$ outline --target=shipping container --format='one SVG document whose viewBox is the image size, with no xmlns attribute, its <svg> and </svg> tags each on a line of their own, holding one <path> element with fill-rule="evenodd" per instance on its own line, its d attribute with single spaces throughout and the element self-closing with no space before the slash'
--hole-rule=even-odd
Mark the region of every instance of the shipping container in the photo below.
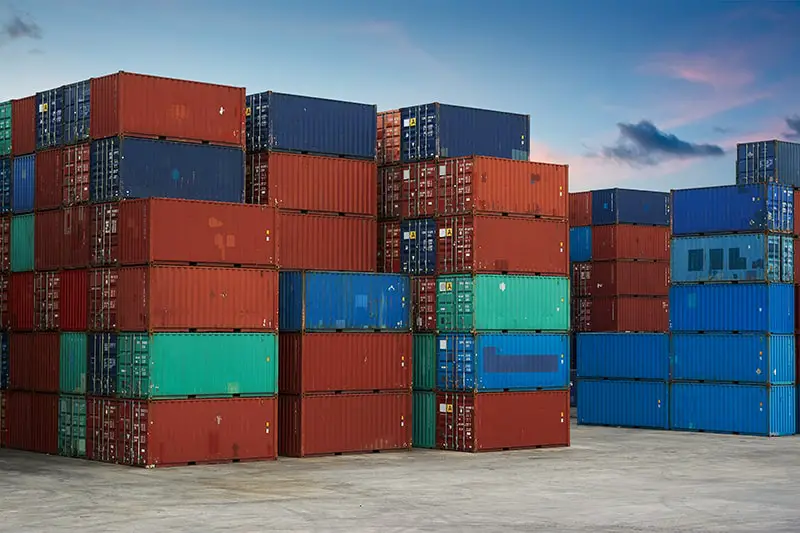
<svg viewBox="0 0 800 533">
<path fill-rule="evenodd" d="M 610 225 L 592 227 L 592 260 L 597 261 L 620 260 L 670 261 L 670 227 L 656 226 Z"/>
<path fill-rule="evenodd" d="M 12 233 L 11 229 L 12 225 L 12 216 L 8 215 L 0 215 L 0 273 L 5 273 L 10 271 L 11 265 L 11 239 Z"/>
<path fill-rule="evenodd" d="M 60 87 L 42 92 L 36 93 L 36 104 L 37 108 L 36 117 L 36 149 L 39 150 L 61 146 L 63 143 L 63 115 L 64 111 L 63 88 Z"/>
<path fill-rule="evenodd" d="M 439 449 L 473 452 L 527 448 L 570 446 L 570 424 L 569 391 L 555 391 L 479 393 L 461 393 L 441 392 L 437 393 L 438 410 L 436 444 Z"/>
<path fill-rule="evenodd" d="M 377 112 L 377 161 L 378 165 L 384 165 L 396 163 L 400 161 L 401 146 L 401 116 L 399 108 L 394 110 Z"/>
<path fill-rule="evenodd" d="M 56 272 L 36 272 L 34 276 L 34 329 L 41 331 L 51 330 L 74 331 L 85 331 L 88 326 L 88 298 L 89 294 L 88 273 L 85 269 Z"/>
<path fill-rule="evenodd" d="M 91 80 L 87 79 L 73 84 L 66 85 L 61 88 L 63 103 L 62 119 L 63 135 L 63 143 L 69 145 L 89 140 L 90 136 L 91 116 Z"/>
<path fill-rule="evenodd" d="M 6 401 L 7 395 L 4 390 L 0 390 L 0 448 L 5 448 L 7 445 L 7 436 L 6 413 Z"/>
<path fill-rule="evenodd" d="M 403 167 L 397 165 L 391 166 L 381 166 L 379 165 L 377 169 L 377 187 L 378 217 L 382 220 L 401 218 L 402 214 L 400 205 L 403 181 Z M 403 204 L 407 208 L 411 204 Z"/>
<path fill-rule="evenodd" d="M 10 282 L 11 276 L 6 273 L 0 273 L 0 330 L 4 330 L 11 327 L 11 309 L 10 305 L 11 293 Z"/>
<path fill-rule="evenodd" d="M 117 368 L 118 338 L 117 333 L 95 333 L 87 335 L 87 347 L 88 351 L 87 366 L 87 384 L 88 394 L 99 396 L 115 396 L 117 391 L 118 372 Z"/>
<path fill-rule="evenodd" d="M 413 275 L 435 275 L 437 264 L 436 258 L 437 240 L 436 219 L 419 219 L 417 220 L 405 220 L 401 222 L 401 245 L 400 250 L 401 272 Z"/>
<path fill-rule="evenodd" d="M 35 178 L 36 155 L 16 156 L 12 161 L 12 213 L 17 214 L 29 213 L 34 210 Z"/>
<path fill-rule="evenodd" d="M 279 452 L 280 456 L 299 457 L 405 449 L 411 448 L 412 438 L 412 391 L 361 394 L 361 393 L 304 396 L 298 395 L 280 395 L 278 399 L 280 424 L 279 439 Z"/>
<path fill-rule="evenodd" d="M 670 338 L 668 334 L 632 333 L 582 333 L 575 335 L 575 359 L 578 379 L 594 378 L 632 380 L 652 380 L 667 381 L 670 377 Z"/>
<path fill-rule="evenodd" d="M 11 225 L 10 267 L 12 272 L 26 272 L 34 270 L 34 255 L 35 222 L 33 213 L 25 215 L 18 215 L 12 216 Z"/>
<path fill-rule="evenodd" d="M 401 244 L 401 227 L 400 222 L 391 221 L 378 223 L 378 272 L 385 273 L 401 273 L 401 268 L 400 252 Z"/>
<path fill-rule="evenodd" d="M 733 334 L 721 333 L 689 334 L 673 333 L 671 351 L 672 367 L 672 379 L 676 381 L 703 381 L 766 384 L 794 384 L 796 376 L 795 347 L 795 335 L 743 334 Z"/>
<path fill-rule="evenodd" d="M 86 457 L 87 407 L 86 397 L 77 395 L 61 395 L 59 399 L 58 434 L 58 453 L 63 456 L 70 457 Z"/>
<path fill-rule="evenodd" d="M 714 383 L 672 383 L 671 388 L 671 400 L 670 407 L 671 429 L 680 430 L 764 436 L 783 436 L 796 434 L 796 390 L 794 385 L 783 385 L 769 386 Z"/>
<path fill-rule="evenodd" d="M 792 232 L 794 227 L 793 188 L 775 184 L 751 184 L 677 190 L 672 191 L 672 207 L 673 217 L 672 232 L 674 236 L 717 233 L 774 231 L 779 232 Z"/>
<path fill-rule="evenodd" d="M 671 242 L 671 258 L 672 278 L 674 283 L 718 282 L 733 281 L 776 282 L 792 283 L 794 279 L 794 239 L 792 235 L 769 234 L 730 234 L 702 236 L 676 237 Z"/>
<path fill-rule="evenodd" d="M 274 270 L 210 267 L 154 266 L 150 267 L 127 267 L 118 269 L 117 292 L 110 296 L 116 299 L 117 324 L 121 331 L 204 331 L 237 330 L 262 332 L 275 331 L 278 324 L 278 273 Z M 92 290 L 91 298 L 101 296 L 98 291 Z M 93 303 L 94 309 L 101 307 Z"/>
<path fill-rule="evenodd" d="M 660 333 L 667 332 L 670 328 L 670 299 L 666 297 L 608 297 L 604 298 L 587 298 L 577 299 L 572 302 L 572 329 L 576 332 L 649 332 Z"/>
<path fill-rule="evenodd" d="M 795 217 L 794 221 L 794 225 L 793 232 L 795 236 L 800 236 L 800 217 Z M 794 192 L 793 201 L 793 206 L 795 207 L 800 206 L 800 189 L 796 189 Z"/>
<path fill-rule="evenodd" d="M 289 210 L 354 214 L 373 217 L 377 216 L 377 169 L 374 161 L 360 160 L 278 152 L 256 152 L 247 155 L 246 164 L 245 203 L 267 205 Z"/>
<path fill-rule="evenodd" d="M 569 193 L 569 221 L 571 227 L 588 226 L 592 226 L 592 190 L 583 192 Z"/>
<path fill-rule="evenodd" d="M 378 330 L 408 331 L 410 327 L 410 291 L 408 276 L 385 274 L 336 272 L 313 272 L 281 271 L 279 292 L 280 304 L 280 330 L 284 332 L 299 331 Z"/>
<path fill-rule="evenodd" d="M 579 424 L 657 429 L 670 429 L 670 385 L 665 381 L 596 380 L 579 378 L 577 385 L 577 418 Z"/>
<path fill-rule="evenodd" d="M 60 339 L 58 333 L 29 333 L 11 332 L 9 336 L 9 389 L 48 393 L 59 393 Z"/>
<path fill-rule="evenodd" d="M 245 89 L 241 88 L 138 74 L 123 71 L 91 80 L 91 138 L 98 139 L 123 135 L 199 142 L 244 147 L 244 109 Z"/>
<path fill-rule="evenodd" d="M 587 262 L 592 260 L 592 226 L 583 226 L 581 227 L 570 227 L 569 232 L 569 240 L 570 262 Z"/>
<path fill-rule="evenodd" d="M 0 390 L 8 389 L 9 371 L 9 356 L 8 333 L 4 331 L 0 331 Z"/>
<path fill-rule="evenodd" d="M 119 269 L 93 269 L 88 272 L 89 279 L 88 284 L 89 295 L 88 316 L 88 329 L 94 331 L 112 331 L 118 329 L 118 307 L 117 303 L 118 295 Z"/>
<path fill-rule="evenodd" d="M 586 284 L 578 289 L 573 289 L 574 293 L 587 296 L 600 297 L 633 296 L 667 296 L 670 284 L 670 263 L 665 261 L 649 262 L 606 261 L 588 263 L 589 267 L 581 273 L 581 283 Z M 573 271 L 576 265 L 588 265 L 579 263 L 573 265 Z"/>
<path fill-rule="evenodd" d="M 777 183 L 794 187 L 800 187 L 800 143 L 775 140 L 751 142 L 737 144 L 737 184 L 768 183 Z"/>
<path fill-rule="evenodd" d="M 794 332 L 794 286 L 789 284 L 754 284 L 743 284 L 674 285 L 670 290 L 670 329 L 675 332 L 752 332 L 782 334 L 790 334 Z"/>
<path fill-rule="evenodd" d="M 372 218 L 352 217 L 281 212 L 279 216 L 280 232 L 279 240 L 281 268 L 308 270 L 330 270 L 372 272 L 376 271 L 377 243 L 377 221 Z"/>
<path fill-rule="evenodd" d="M 628 224 L 666 226 L 670 226 L 670 193 L 664 192 L 623 189 L 592 190 L 592 225 L 607 225 Z"/>
<path fill-rule="evenodd" d="M 246 100 L 246 147 L 248 152 L 268 150 L 339 156 L 375 160 L 376 149 L 377 107 L 373 105 L 286 94 L 269 91 L 263 93 L 247 95 Z"/>
<path fill-rule="evenodd" d="M 64 240 L 63 235 L 64 213 L 60 210 L 38 212 L 30 217 L 34 224 L 34 238 L 32 242 L 34 250 L 34 268 L 38 271 L 45 271 L 56 270 L 60 268 L 63 255 Z"/>
<path fill-rule="evenodd" d="M 151 197 L 160 197 L 240 203 L 243 199 L 244 189 L 244 153 L 240 148 L 134 138 L 113 137 L 93 141 L 90 154 L 90 199 L 95 202 L 100 202 Z"/>
<path fill-rule="evenodd" d="M 438 330 L 442 332 L 503 331 L 568 331 L 570 312 L 569 278 L 505 275 L 456 275 L 438 277 L 437 306 Z"/>
<path fill-rule="evenodd" d="M 413 361 L 412 365 L 413 375 L 413 390 L 432 391 L 436 389 L 437 362 L 436 335 L 432 334 L 414 334 L 412 351 L 413 353 Z"/>
<path fill-rule="evenodd" d="M 121 408 L 122 402 L 119 400 L 88 396 L 87 401 L 87 459 L 111 463 L 120 463 L 123 458 L 123 452 L 121 441 L 124 429 L 121 423 Z"/>
<path fill-rule="evenodd" d="M 277 343 L 276 334 L 242 333 L 120 333 L 117 338 L 117 394 L 124 398 L 145 399 L 254 396 L 271 396 L 277 394 L 278 376 Z"/>
<path fill-rule="evenodd" d="M 88 356 L 87 333 L 70 333 L 66 332 L 60 334 L 59 391 L 64 394 L 72 394 L 85 395 L 87 391 L 87 368 Z"/>
<path fill-rule="evenodd" d="M 6 157 L 11 155 L 12 141 L 12 101 L 8 101 L 0 103 L 0 157 Z"/>
<path fill-rule="evenodd" d="M 6 392 L 6 421 L 7 443 L 8 448 L 54 455 L 58 453 L 58 406 L 59 396 L 55 394 L 48 394 L 11 390 Z"/>
<path fill-rule="evenodd" d="M 12 179 L 13 173 L 12 166 L 12 159 L 9 157 L 0 157 L 0 213 L 5 214 L 10 213 L 12 208 Z"/>
<path fill-rule="evenodd" d="M 36 148 L 36 118 L 37 114 L 36 95 L 20 99 L 12 100 L 12 156 L 17 157 L 33 153 Z"/>
<path fill-rule="evenodd" d="M 401 129 L 401 158 L 403 162 L 410 162 L 442 158 L 476 155 L 526 161 L 529 157 L 530 131 L 530 116 L 510 113 L 435 103 L 400 108 L 402 124 Z"/>
<path fill-rule="evenodd" d="M 34 317 L 34 272 L 21 272 L 11 274 L 9 278 L 8 287 L 8 325 L 12 330 L 19 331 L 29 331 L 33 330 Z"/>
<path fill-rule="evenodd" d="M 573 301 L 574 301 L 580 298 L 585 298 L 590 295 L 592 280 L 592 272 L 594 263 L 590 262 L 572 262 L 571 286 L 570 288 Z"/>
<path fill-rule="evenodd" d="M 407 165 L 382 167 L 378 169 L 378 195 L 379 201 L 378 216 L 385 219 L 402 218 L 433 217 L 436 213 L 437 204 L 438 176 L 439 168 L 435 163 L 425 165 Z"/>
<path fill-rule="evenodd" d="M 65 207 L 62 211 L 63 225 L 60 229 L 61 251 L 61 267 L 65 269 L 75 269 L 88 267 L 90 263 L 90 242 L 91 238 L 90 227 L 92 210 L 91 206 L 80 205 L 80 206 Z"/>
<path fill-rule="evenodd" d="M 88 142 L 64 147 L 62 153 L 62 203 L 65 207 L 89 202 L 90 198 L 91 154 L 91 143 Z"/>
<path fill-rule="evenodd" d="M 63 148 L 51 148 L 39 151 L 35 154 L 35 178 L 34 207 L 36 211 L 56 209 L 62 205 L 63 187 Z"/>
<path fill-rule="evenodd" d="M 279 374 L 279 394 L 297 394 L 339 392 L 365 392 L 399 390 L 410 390 L 412 386 L 412 337 L 410 333 L 282 333 L 279 338 L 280 353 Z"/>
<path fill-rule="evenodd" d="M 436 312 L 437 310 L 437 284 L 435 277 L 411 277 L 412 329 L 416 332 L 432 332 L 436 330 L 437 326 Z"/>
<path fill-rule="evenodd" d="M 439 240 L 437 254 L 438 270 L 439 274 L 477 272 L 506 273 L 529 273 L 564 276 L 569 276 L 569 254 L 568 250 L 569 228 L 567 222 L 550 220 L 481 215 L 471 216 L 441 217 L 438 221 Z"/>
<path fill-rule="evenodd" d="M 437 412 L 436 393 L 431 391 L 413 391 L 412 439 L 412 447 L 419 448 L 436 449 L 436 432 Z"/>
<path fill-rule="evenodd" d="M 437 390 L 482 392 L 487 391 L 537 390 L 546 389 L 567 390 L 569 386 L 569 334 L 529 334 L 509 333 L 472 335 L 457 333 L 437 336 Z"/>
</svg>

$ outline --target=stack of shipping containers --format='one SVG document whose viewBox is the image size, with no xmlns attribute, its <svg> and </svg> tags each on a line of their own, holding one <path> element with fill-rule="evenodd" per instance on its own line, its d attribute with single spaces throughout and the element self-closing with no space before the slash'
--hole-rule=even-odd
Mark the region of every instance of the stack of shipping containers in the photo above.
<svg viewBox="0 0 800 533">
<path fill-rule="evenodd" d="M 4 447 L 6 443 L 6 405 L 8 377 L 8 290 L 10 263 L 11 188 L 12 180 L 12 140 L 13 136 L 12 121 L 12 101 L 0 103 L 0 447 Z"/>
<path fill-rule="evenodd" d="M 571 195 L 570 203 L 573 226 L 570 230 L 573 302 L 572 326 L 575 336 L 578 421 L 583 424 L 662 428 L 667 430 L 669 423 L 669 353 L 668 320 L 670 209 L 669 193 L 620 189 L 608 189 Z"/>
<path fill-rule="evenodd" d="M 379 121 L 379 214 L 381 218 L 379 269 L 412 275 L 412 314 L 415 331 L 415 445 L 465 451 L 474 451 L 569 444 L 569 309 L 567 193 L 567 166 L 528 162 L 530 117 L 433 103 L 383 113 Z"/>
</svg>

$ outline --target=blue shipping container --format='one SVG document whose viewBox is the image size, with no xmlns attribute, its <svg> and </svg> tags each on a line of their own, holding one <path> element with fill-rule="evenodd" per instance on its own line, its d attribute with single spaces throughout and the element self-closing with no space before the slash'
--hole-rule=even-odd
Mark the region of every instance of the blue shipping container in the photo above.
<svg viewBox="0 0 800 533">
<path fill-rule="evenodd" d="M 282 271 L 279 278 L 279 328 L 283 331 L 389 330 L 398 331 L 408 331 L 410 322 L 410 284 L 408 276 L 393 274 L 334 272 L 316 272 Z"/>
<path fill-rule="evenodd" d="M 590 380 L 588 379 L 578 379 L 577 416 L 579 424 L 645 428 L 669 429 L 669 383 L 661 381 Z"/>
<path fill-rule="evenodd" d="M 570 370 L 570 407 L 577 407 L 577 375 L 575 370 Z"/>
<path fill-rule="evenodd" d="M 244 152 L 239 148 L 146 139 L 113 137 L 94 141 L 91 146 L 91 167 L 90 172 L 91 200 L 97 202 L 153 197 L 159 197 L 241 203 L 244 196 Z"/>
<path fill-rule="evenodd" d="M 88 339 L 87 383 L 88 395 L 113 396 L 117 391 L 117 335 L 113 333 L 99 333 L 95 334 L 89 334 Z"/>
<path fill-rule="evenodd" d="M 742 184 L 771 182 L 800 188 L 800 143 L 775 140 L 768 141 L 741 143 L 737 145 L 737 183 Z"/>
<path fill-rule="evenodd" d="M 571 227 L 569 231 L 569 250 L 571 262 L 587 262 L 591 261 L 592 255 L 592 230 L 591 226 L 583 226 L 579 227 Z"/>
<path fill-rule="evenodd" d="M 4 390 L 8 388 L 9 372 L 9 363 L 8 340 L 8 334 L 5 332 L 0 332 L 0 389 Z"/>
<path fill-rule="evenodd" d="M 666 226 L 670 226 L 670 193 L 662 192 L 622 189 L 607 189 L 592 191 L 592 225 L 632 224 Z"/>
<path fill-rule="evenodd" d="M 520 334 L 516 333 L 468 334 L 455 333 L 437 336 L 437 386 L 438 390 L 463 391 L 491 391 L 548 389 L 567 390 L 569 386 L 569 336 L 565 334 Z"/>
<path fill-rule="evenodd" d="M 64 86 L 63 89 L 63 113 L 62 117 L 63 129 L 63 140 L 64 144 L 73 144 L 88 140 L 90 137 L 90 96 L 91 80 L 85 80 L 80 82 Z"/>
<path fill-rule="evenodd" d="M 712 233 L 755 232 L 775 231 L 780 232 L 792 232 L 794 223 L 793 202 L 793 191 L 791 187 L 773 184 L 752 184 L 676 190 L 672 194 L 672 236 Z"/>
<path fill-rule="evenodd" d="M 434 103 L 401 108 L 401 162 L 413 162 L 440 158 L 463 157 L 475 155 L 527 161 L 529 157 L 530 133 L 530 116 L 504 112 Z"/>
<path fill-rule="evenodd" d="M 778 282 L 792 283 L 794 279 L 794 241 L 791 235 L 765 234 L 729 234 L 691 237 L 674 237 L 671 243 L 671 279 L 673 283 L 737 281 Z"/>
<path fill-rule="evenodd" d="M 435 219 L 407 220 L 401 221 L 401 247 L 400 252 L 401 272 L 413 275 L 430 275 L 435 273 L 436 267 L 437 232 Z"/>
<path fill-rule="evenodd" d="M 12 159 L 8 157 L 2 157 L 0 160 L 0 213 L 5 214 L 11 212 L 12 200 L 12 177 L 13 173 L 12 166 Z"/>
<path fill-rule="evenodd" d="M 669 334 L 651 333 L 576 333 L 576 351 L 577 375 L 579 379 L 590 378 L 638 379 L 662 380 L 666 382 L 669 378 L 670 349 L 669 347 Z"/>
<path fill-rule="evenodd" d="M 13 158 L 12 163 L 12 172 L 13 176 L 12 185 L 12 212 L 15 214 L 31 213 L 34 209 L 35 177 L 35 154 L 28 155 Z"/>
<path fill-rule="evenodd" d="M 63 87 L 42 92 L 36 94 L 36 146 L 37 150 L 60 146 L 63 141 Z"/>
<path fill-rule="evenodd" d="M 349 157 L 373 160 L 376 156 L 377 107 L 373 105 L 278 93 L 268 92 L 246 96 L 246 146 L 248 151 L 274 150 Z"/>
<path fill-rule="evenodd" d="M 672 337 L 671 345 L 672 379 L 676 381 L 699 381 L 734 382 L 764 384 L 795 384 L 795 335 L 741 334 L 712 333 L 702 334 L 684 334 L 674 333 Z"/>
<path fill-rule="evenodd" d="M 700 431 L 765 436 L 781 436 L 794 434 L 796 429 L 796 391 L 794 385 L 782 385 L 774 386 L 709 383 L 673 383 L 671 394 L 671 428 L 677 430 Z"/>
<path fill-rule="evenodd" d="M 790 284 L 753 284 L 727 284 L 675 285 L 670 288 L 669 302 L 670 326 L 671 331 L 682 332 L 752 332 L 782 334 L 790 334 L 794 332 L 794 286 Z"/>
</svg>

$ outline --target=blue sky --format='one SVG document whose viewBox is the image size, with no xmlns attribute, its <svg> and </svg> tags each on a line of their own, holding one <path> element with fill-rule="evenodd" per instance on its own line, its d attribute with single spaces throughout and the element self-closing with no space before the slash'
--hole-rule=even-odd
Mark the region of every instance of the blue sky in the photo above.
<svg viewBox="0 0 800 533">
<path fill-rule="evenodd" d="M 531 115 L 533 158 L 571 164 L 571 190 L 613 186 L 663 189 L 733 183 L 735 161 L 732 149 L 740 140 L 791 139 L 800 125 L 790 120 L 800 113 L 800 72 L 795 66 L 800 55 L 800 2 L 738 1 L 519 0 L 473 1 L 299 1 L 118 0 L 70 2 L 47 0 L 0 1 L 0 101 L 98 75 L 124 70 L 243 86 L 250 92 L 271 90 L 374 103 L 383 109 L 434 101 L 527 113 Z"/>
</svg>

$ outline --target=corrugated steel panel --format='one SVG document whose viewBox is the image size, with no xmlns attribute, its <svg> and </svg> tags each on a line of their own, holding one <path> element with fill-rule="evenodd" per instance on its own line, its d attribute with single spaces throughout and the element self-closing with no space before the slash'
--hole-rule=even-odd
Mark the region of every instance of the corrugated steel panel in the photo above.
<svg viewBox="0 0 800 533">
<path fill-rule="evenodd" d="M 670 330 L 677 332 L 695 332 L 708 331 L 731 332 L 755 332 L 781 334 L 789 334 L 794 332 L 794 287 L 789 284 L 766 284 L 743 284 L 675 285 L 670 290 Z"/>
<path fill-rule="evenodd" d="M 412 437 L 412 447 L 419 448 L 436 449 L 436 430 L 437 412 L 436 393 L 425 391 L 414 391 L 413 396 Z"/>
<path fill-rule="evenodd" d="M 73 84 L 66 85 L 61 88 L 63 103 L 62 119 L 63 131 L 63 143 L 69 145 L 89 140 L 90 136 L 91 114 L 91 80 L 87 79 Z"/>
<path fill-rule="evenodd" d="M 437 322 L 436 318 L 437 306 L 436 296 L 437 292 L 437 283 L 435 277 L 432 276 L 428 277 L 411 277 L 412 329 L 417 332 L 435 331 Z"/>
<path fill-rule="evenodd" d="M 6 329 L 10 327 L 11 317 L 11 308 L 9 302 L 11 298 L 11 293 L 10 282 L 11 276 L 6 273 L 0 273 L 0 329 Z"/>
<path fill-rule="evenodd" d="M 413 275 L 430 275 L 436 273 L 437 261 L 436 255 L 437 245 L 436 219 L 418 219 L 416 220 L 405 220 L 401 222 L 401 246 L 400 250 L 401 272 Z"/>
<path fill-rule="evenodd" d="M 119 274 L 118 269 L 91 269 L 89 273 L 89 318 L 88 325 L 90 330 L 97 331 L 115 331 L 118 326 L 118 314 L 117 297 Z"/>
<path fill-rule="evenodd" d="M 380 222 L 378 225 L 378 248 L 377 252 L 378 256 L 378 272 L 387 273 L 401 273 L 400 251 L 401 245 L 401 222 Z"/>
<path fill-rule="evenodd" d="M 69 394 L 80 394 L 85 395 L 87 391 L 87 372 L 88 352 L 87 337 L 86 333 L 60 333 L 60 365 L 59 392 Z"/>
<path fill-rule="evenodd" d="M 11 273 L 8 286 L 8 302 L 9 318 L 8 323 L 11 329 L 17 331 L 29 331 L 33 330 L 34 311 L 34 272 Z"/>
<path fill-rule="evenodd" d="M 6 392 L 6 420 L 7 444 L 8 448 L 54 455 L 58 453 L 58 405 L 59 395 L 52 394 L 35 393 L 11 390 Z"/>
<path fill-rule="evenodd" d="M 378 216 L 381 220 L 405 217 L 405 212 L 418 205 L 427 206 L 429 202 L 409 202 L 404 196 L 410 188 L 404 188 L 404 167 L 397 165 L 393 166 L 379 166 L 377 170 L 377 182 Z M 425 189 L 425 194 L 435 195 L 435 190 L 431 191 L 428 186 L 429 180 L 424 181 Z M 433 183 L 430 179 L 430 187 L 433 188 Z M 433 205 L 432 198 L 429 205 Z M 410 171 L 408 175 L 410 179 Z"/>
<path fill-rule="evenodd" d="M 592 190 L 592 225 L 636 224 L 647 225 L 670 226 L 670 193 L 663 192 L 623 189 Z"/>
<path fill-rule="evenodd" d="M 6 273 L 10 271 L 11 259 L 11 234 L 12 217 L 8 215 L 0 216 L 0 273 Z M 0 322 L 0 328 L 2 328 L 2 324 Z"/>
<path fill-rule="evenodd" d="M 401 115 L 399 109 L 377 112 L 377 163 L 380 165 L 392 164 L 400 161 L 401 145 Z"/>
<path fill-rule="evenodd" d="M 592 226 L 592 198 L 593 194 L 590 190 L 585 192 L 569 193 L 569 218 L 570 226 Z"/>
<path fill-rule="evenodd" d="M 385 218 L 401 217 L 402 218 L 431 217 L 436 214 L 440 172 L 445 172 L 445 166 L 440 167 L 437 163 L 426 163 L 386 167 L 380 168 L 378 186 L 380 192 L 381 204 L 379 215 Z"/>
<path fill-rule="evenodd" d="M 588 378 L 643 379 L 667 381 L 670 377 L 670 338 L 668 334 L 631 333 L 584 333 L 575 335 L 576 345 L 575 359 L 578 379 Z"/>
<path fill-rule="evenodd" d="M 0 448 L 5 448 L 7 445 L 7 436 L 6 413 L 6 400 L 7 396 L 6 391 L 0 390 Z"/>
<path fill-rule="evenodd" d="M 16 214 L 28 213 L 34 211 L 35 178 L 36 155 L 27 155 L 25 156 L 15 157 L 12 161 L 12 172 L 13 176 L 12 191 L 12 212 Z"/>
<path fill-rule="evenodd" d="M 76 145 L 64 147 L 62 154 L 63 167 L 62 172 L 62 205 L 67 206 L 89 202 L 90 198 L 91 154 L 91 143 L 87 142 Z"/>
<path fill-rule="evenodd" d="M 800 143 L 775 140 L 768 141 L 750 142 L 737 144 L 737 176 L 736 183 L 743 184 L 771 182 L 800 188 Z"/>
<path fill-rule="evenodd" d="M 87 384 L 88 394 L 100 396 L 111 396 L 117 393 L 117 342 L 118 338 L 116 333 L 96 333 L 88 335 L 87 342 L 88 355 L 87 364 Z"/>
<path fill-rule="evenodd" d="M 608 261 L 604 262 L 593 262 L 588 270 L 588 276 L 582 281 L 585 285 L 585 295 L 597 297 L 636 296 L 667 296 L 670 284 L 670 263 L 666 261 L 653 262 Z"/>
<path fill-rule="evenodd" d="M 285 94 L 270 91 L 247 96 L 246 129 L 247 151 L 271 150 L 321 154 L 375 160 L 376 154 L 377 107 L 372 105 Z"/>
<path fill-rule="evenodd" d="M 5 214 L 11 212 L 12 206 L 12 177 L 13 173 L 12 166 L 12 159 L 7 157 L 0 157 L 0 213 Z"/>
<path fill-rule="evenodd" d="M 587 380 L 579 378 L 577 395 L 578 423 L 585 425 L 598 425 L 643 428 L 669 429 L 670 386 L 667 382 L 661 381 Z"/>
<path fill-rule="evenodd" d="M 279 216 L 280 231 L 279 238 L 281 268 L 288 269 L 317 270 L 332 270 L 370 272 L 376 271 L 377 243 L 377 221 L 373 218 L 351 217 L 281 212 Z"/>
<path fill-rule="evenodd" d="M 282 333 L 279 338 L 280 352 L 280 394 L 297 394 L 352 391 L 357 392 L 399 390 L 410 390 L 412 385 L 412 337 L 410 333 Z"/>
<path fill-rule="evenodd" d="M 35 244 L 35 220 L 33 214 L 12 216 L 11 223 L 11 244 L 10 267 L 12 272 L 26 272 L 34 270 Z"/>
<path fill-rule="evenodd" d="M 800 235 L 800 216 L 794 218 L 794 225 L 793 232 L 795 236 Z M 800 207 L 800 190 L 795 190 L 793 198 L 794 202 L 794 208 L 796 211 L 799 205 Z"/>
<path fill-rule="evenodd" d="M 405 331 L 410 330 L 410 290 L 408 276 L 385 274 L 337 272 L 313 272 L 281 271 L 280 276 L 280 331 L 386 330 Z"/>
<path fill-rule="evenodd" d="M 670 328 L 670 299 L 666 297 L 610 297 L 606 298 L 591 298 L 577 299 L 572 302 L 572 329 L 576 332 L 667 332 Z"/>
<path fill-rule="evenodd" d="M 8 389 L 9 371 L 9 358 L 8 333 L 4 331 L 0 331 L 0 390 Z"/>
<path fill-rule="evenodd" d="M 596 261 L 617 260 L 637 260 L 670 261 L 670 227 L 660 226 L 608 225 L 592 227 L 592 259 Z"/>
<path fill-rule="evenodd" d="M 33 153 L 36 148 L 36 118 L 37 114 L 36 95 L 20 99 L 12 100 L 12 155 L 15 157 Z"/>
<path fill-rule="evenodd" d="M 504 333 L 506 334 L 446 334 L 437 337 L 437 390 L 464 391 L 498 391 L 552 389 L 566 390 L 569 386 L 569 335 Z"/>
<path fill-rule="evenodd" d="M 477 155 L 527 161 L 529 155 L 530 133 L 530 116 L 510 113 L 436 103 L 432 103 L 409 107 L 400 108 L 402 124 L 401 129 L 401 158 L 403 162 L 409 162 L 451 157 L 462 157 Z"/>
<path fill-rule="evenodd" d="M 63 172 L 63 161 L 62 163 L 63 152 L 63 148 L 52 148 L 50 149 L 38 151 L 35 155 L 35 183 L 34 206 L 36 211 L 51 209 L 55 209 L 61 206 L 62 202 Z"/>
<path fill-rule="evenodd" d="M 60 228 L 61 250 L 61 267 L 67 269 L 87 268 L 90 264 L 90 243 L 91 235 L 90 231 L 92 207 L 82 205 L 64 208 L 62 212 L 63 224 Z"/>
<path fill-rule="evenodd" d="M 671 257 L 672 279 L 674 283 L 688 283 L 714 281 L 764 281 L 793 283 L 794 277 L 794 237 L 774 234 L 730 234 L 693 237 L 677 237 L 672 240 L 671 249 Z"/>
<path fill-rule="evenodd" d="M 64 245 L 63 232 L 63 213 L 59 210 L 37 212 L 34 219 L 34 266 L 37 271 L 57 270 L 61 267 L 62 249 Z"/>
<path fill-rule="evenodd" d="M 59 333 L 26 333 L 12 332 L 9 336 L 9 389 L 35 392 L 58 393 L 59 389 L 60 341 Z"/>
<path fill-rule="evenodd" d="M 86 331 L 88 324 L 88 299 L 89 293 L 88 274 L 87 270 L 71 270 L 58 272 L 36 272 L 34 276 L 34 328 L 38 331 L 52 330 L 71 331 Z"/>
<path fill-rule="evenodd" d="M 569 391 L 537 391 L 533 392 L 471 393 L 437 393 L 438 412 L 436 446 L 440 449 L 474 452 L 539 447 L 570 446 Z"/>
<path fill-rule="evenodd" d="M 237 203 L 242 201 L 244 192 L 244 153 L 240 148 L 145 139 L 113 137 L 94 141 L 91 146 L 90 195 L 93 202 L 152 197 L 180 198 L 190 200 L 205 200 Z"/>
<path fill-rule="evenodd" d="M 63 144 L 63 115 L 64 109 L 63 92 L 63 88 L 57 88 L 41 92 L 36 94 L 36 104 L 37 108 L 36 119 L 36 149 L 39 150 L 50 148 L 57 147 Z"/>
<path fill-rule="evenodd" d="M 436 335 L 432 334 L 414 334 L 412 351 L 413 355 L 413 390 L 432 391 L 436 389 L 437 359 L 436 340 Z"/>
<path fill-rule="evenodd" d="M 780 232 L 792 232 L 794 225 L 793 191 L 791 187 L 773 184 L 752 184 L 678 190 L 672 191 L 672 202 L 673 218 L 672 231 L 673 235 L 684 235 L 714 233 L 775 231 Z"/>
<path fill-rule="evenodd" d="M 584 226 L 582 227 L 570 227 L 569 234 L 569 240 L 570 262 L 587 262 L 592 260 L 592 230 L 591 226 Z"/>
<path fill-rule="evenodd" d="M 8 101 L 0 103 L 0 157 L 11 156 L 12 138 L 12 105 L 11 101 Z M 399 153 L 399 145 L 398 147 L 398 155 Z"/>
<path fill-rule="evenodd" d="M 117 463 L 123 459 L 123 451 L 120 439 L 123 429 L 120 418 L 122 401 L 114 399 L 110 399 L 88 396 L 87 401 L 87 459 L 112 463 Z"/>
<path fill-rule="evenodd" d="M 86 397 L 77 395 L 61 395 L 59 399 L 58 440 L 59 456 L 86 458 L 87 404 Z"/>
<path fill-rule="evenodd" d="M 796 426 L 796 391 L 794 385 L 761 386 L 714 383 L 672 383 L 671 388 L 671 429 L 766 436 L 782 436 L 795 434 Z"/>
</svg>

